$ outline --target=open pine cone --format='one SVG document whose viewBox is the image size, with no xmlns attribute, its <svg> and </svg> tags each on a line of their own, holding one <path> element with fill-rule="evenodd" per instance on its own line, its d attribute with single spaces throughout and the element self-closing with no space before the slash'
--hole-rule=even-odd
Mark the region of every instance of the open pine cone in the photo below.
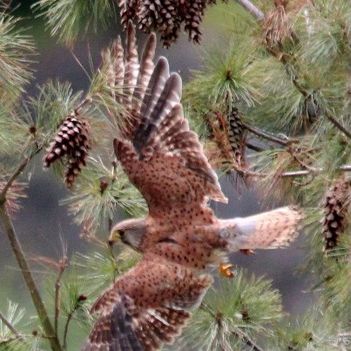
<svg viewBox="0 0 351 351">
<path fill-rule="evenodd" d="M 59 127 L 56 135 L 43 159 L 45 167 L 50 167 L 51 164 L 58 160 L 65 158 L 66 171 L 65 174 L 65 182 L 69 188 L 72 186 L 76 178 L 79 174 L 82 168 L 86 164 L 86 160 L 90 146 L 90 128 L 87 121 L 77 116 L 73 113 L 65 118 L 65 119 Z"/>
<path fill-rule="evenodd" d="M 201 32 L 199 28 L 203 18 L 205 9 L 208 5 L 215 4 L 216 0 L 130 0 L 117 0 L 120 10 L 121 21 L 126 29 L 129 20 L 138 23 L 140 29 L 147 33 L 154 30 L 160 33 L 164 46 L 168 47 L 177 40 L 178 34 L 184 24 L 184 30 L 189 34 L 189 40 L 198 43 L 201 38 Z"/>
</svg>

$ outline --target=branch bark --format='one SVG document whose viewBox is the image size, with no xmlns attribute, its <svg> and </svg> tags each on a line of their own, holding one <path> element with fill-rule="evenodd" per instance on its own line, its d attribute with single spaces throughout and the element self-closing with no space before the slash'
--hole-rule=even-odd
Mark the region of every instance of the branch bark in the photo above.
<svg viewBox="0 0 351 351">
<path fill-rule="evenodd" d="M 319 174 L 324 172 L 328 170 L 321 168 L 312 168 L 314 169 L 310 169 L 291 171 L 287 171 L 282 173 L 277 176 L 280 177 L 285 178 L 294 177 L 301 177 L 314 174 Z M 267 173 L 254 171 L 236 167 L 234 170 L 243 174 L 244 175 L 252 177 L 264 178 L 265 177 L 270 176 L 272 175 Z M 339 166 L 338 170 L 344 172 L 351 172 L 351 165 L 344 165 L 340 167 Z"/>
<path fill-rule="evenodd" d="M 16 338 L 21 339 L 22 337 L 21 335 L 12 324 L 8 321 L 4 315 L 0 312 L 0 319 L 3 323 L 16 337 Z"/>
<path fill-rule="evenodd" d="M 56 334 L 48 316 L 45 306 L 42 300 L 28 264 L 14 228 L 12 221 L 6 210 L 6 195 L 8 190 L 16 179 L 24 170 L 33 157 L 40 151 L 40 148 L 36 148 L 29 156 L 24 159 L 15 170 L 0 193 L 0 218 L 4 231 L 10 242 L 11 247 L 21 271 L 28 289 L 30 293 L 40 321 L 44 331 L 48 337 L 52 351 L 62 351 L 62 349 Z"/>
<path fill-rule="evenodd" d="M 238 338 L 243 340 L 247 346 L 251 348 L 252 351 L 265 351 L 260 347 L 247 335 L 239 329 L 235 329 L 237 330 L 232 331 L 233 336 L 234 335 Z"/>
<path fill-rule="evenodd" d="M 41 324 L 45 332 L 48 337 L 52 351 L 62 351 L 59 341 L 52 325 L 50 321 L 44 304 L 39 293 L 38 289 L 34 280 L 29 266 L 27 262 L 22 248 L 17 236 L 11 219 L 6 210 L 4 201 L 0 206 L 0 219 L 3 225 L 4 231 L 7 235 L 11 245 L 12 250 L 16 258 L 18 264 L 20 268 L 24 279 L 31 296 L 39 318 Z"/>
<path fill-rule="evenodd" d="M 265 16 L 263 12 L 257 7 L 249 0 L 235 0 L 243 7 L 253 16 L 259 21 L 263 20 Z"/>
<path fill-rule="evenodd" d="M 351 139 L 351 132 L 344 127 L 340 122 L 328 113 L 326 113 L 326 116 L 331 123 L 342 132 L 350 139 Z"/>
<path fill-rule="evenodd" d="M 60 265 L 59 272 L 57 278 L 55 282 L 55 311 L 54 324 L 55 334 L 58 335 L 58 323 L 60 312 L 60 304 L 61 292 L 60 294 L 61 286 L 61 282 L 62 276 L 67 266 L 68 262 L 68 261 L 67 257 L 63 257 L 60 261 Z"/>
<path fill-rule="evenodd" d="M 298 139 L 292 139 L 287 137 L 286 139 L 283 139 L 276 136 L 272 134 L 266 132 L 258 128 L 252 126 L 248 124 L 245 123 L 243 124 L 246 129 L 257 136 L 265 139 L 279 144 L 283 146 L 286 146 L 292 143 L 297 142 L 298 142 Z"/>
</svg>

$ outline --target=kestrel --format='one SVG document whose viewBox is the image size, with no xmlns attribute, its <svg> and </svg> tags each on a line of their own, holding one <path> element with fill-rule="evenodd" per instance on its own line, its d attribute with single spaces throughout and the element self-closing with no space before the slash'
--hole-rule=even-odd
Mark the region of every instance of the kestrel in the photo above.
<svg viewBox="0 0 351 351">
<path fill-rule="evenodd" d="M 97 316 L 97 320 L 83 349 L 85 351 L 156 351 L 165 343 L 172 343 L 189 319 L 192 310 L 198 306 L 213 280 L 207 268 L 223 263 L 223 255 L 238 250 L 269 249 L 287 246 L 297 236 L 297 226 L 302 216 L 298 208 L 286 207 L 244 218 L 218 219 L 207 204 L 209 199 L 226 202 L 226 198 L 222 192 L 216 174 L 209 164 L 197 135 L 189 129 L 188 121 L 184 117 L 181 101 L 182 81 L 178 74 L 170 73 L 167 59 L 162 57 L 153 65 L 157 37 L 152 33 L 148 38 L 139 64 L 134 26 L 128 25 L 125 55 L 119 39 L 114 45 L 112 51 L 114 58 L 110 68 L 114 78 L 110 84 L 122 84 L 126 87 L 121 100 L 132 116 L 114 141 L 115 154 L 132 183 L 138 188 L 148 204 L 149 214 L 144 218 L 125 220 L 114 226 L 109 239 L 111 244 L 119 238 L 125 243 L 143 255 L 141 261 L 133 268 L 118 279 L 93 305 L 91 312 Z"/>
</svg>

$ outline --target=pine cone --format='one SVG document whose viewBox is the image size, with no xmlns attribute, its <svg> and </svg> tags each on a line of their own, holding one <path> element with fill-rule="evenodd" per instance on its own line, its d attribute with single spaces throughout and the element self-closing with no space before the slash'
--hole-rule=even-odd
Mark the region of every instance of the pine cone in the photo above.
<svg viewBox="0 0 351 351">
<path fill-rule="evenodd" d="M 246 135 L 246 130 L 241 120 L 239 112 L 237 108 L 233 107 L 231 113 L 228 117 L 229 126 L 228 131 L 228 137 L 230 145 L 234 155 L 235 162 L 241 167 L 245 167 L 245 157 Z"/>
<path fill-rule="evenodd" d="M 345 177 L 341 177 L 332 185 L 325 196 L 323 205 L 324 207 L 323 232 L 325 243 L 325 250 L 327 251 L 336 247 L 338 243 L 339 237 L 345 230 L 347 223 L 347 213 L 348 215 L 351 196 L 350 197 L 351 184 L 350 180 L 346 180 Z"/>
<path fill-rule="evenodd" d="M 140 1 L 138 0 L 117 0 L 118 5 L 120 10 L 120 14 L 122 26 L 126 29 L 128 24 L 128 21 L 136 16 L 136 12 L 140 5 Z"/>
<path fill-rule="evenodd" d="M 125 0 L 117 0 L 120 9 L 120 13 L 122 24 L 126 28 L 128 21 L 131 20 L 138 23 L 140 29 L 147 33 L 154 30 L 160 33 L 164 46 L 169 47 L 177 38 L 183 22 L 185 31 L 189 34 L 189 39 L 197 43 L 201 40 L 201 33 L 199 28 L 203 18 L 205 9 L 209 5 L 215 4 L 216 0 L 133 0 L 129 1 Z"/>
<path fill-rule="evenodd" d="M 68 187 L 72 186 L 76 178 L 80 173 L 82 166 L 85 166 L 88 153 L 90 146 L 90 128 L 88 122 L 73 113 L 67 117 L 60 126 L 53 142 L 51 143 L 47 153 L 44 158 L 44 166 L 49 168 L 52 163 L 65 157 L 66 157 L 68 166 L 65 175 L 65 181 Z"/>
<path fill-rule="evenodd" d="M 188 8 L 184 16 L 185 18 L 185 30 L 189 35 L 189 40 L 199 43 L 201 36 L 201 32 L 199 28 L 204 14 L 204 11 L 207 5 L 207 1 L 195 0 L 187 3 Z"/>
</svg>

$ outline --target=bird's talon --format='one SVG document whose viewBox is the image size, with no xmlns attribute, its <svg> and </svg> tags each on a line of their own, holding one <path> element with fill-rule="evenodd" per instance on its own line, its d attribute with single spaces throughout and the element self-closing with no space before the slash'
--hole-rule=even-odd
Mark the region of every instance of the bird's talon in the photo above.
<svg viewBox="0 0 351 351">
<path fill-rule="evenodd" d="M 222 276 L 226 278 L 232 278 L 234 277 L 234 273 L 232 269 L 233 267 L 233 265 L 229 263 L 221 263 L 219 266 L 219 271 Z"/>
</svg>

